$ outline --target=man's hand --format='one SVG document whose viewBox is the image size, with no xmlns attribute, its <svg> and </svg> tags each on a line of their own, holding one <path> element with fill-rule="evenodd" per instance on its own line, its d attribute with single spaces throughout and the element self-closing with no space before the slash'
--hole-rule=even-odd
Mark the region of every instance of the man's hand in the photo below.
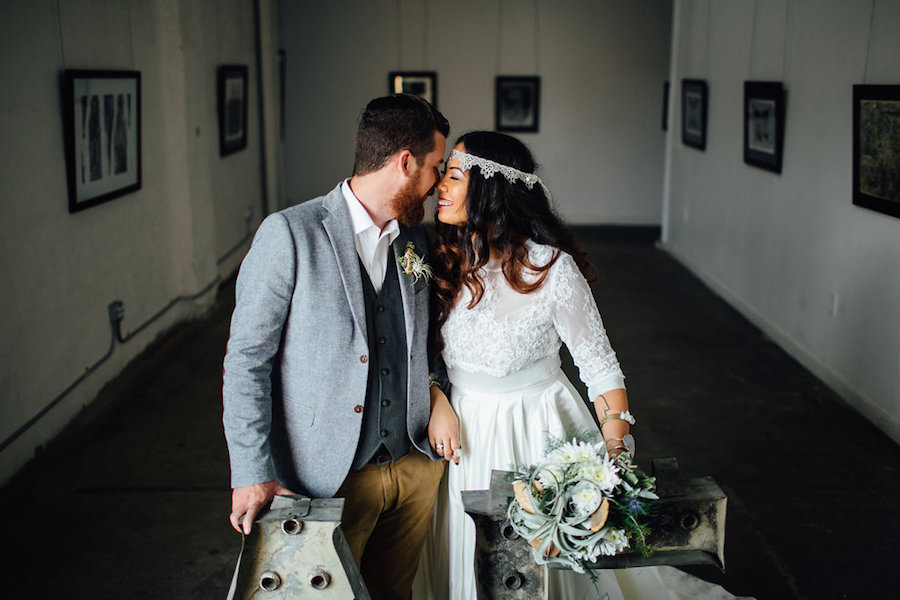
<svg viewBox="0 0 900 600">
<path fill-rule="evenodd" d="M 249 534 L 257 514 L 277 495 L 287 496 L 295 494 L 273 479 L 272 481 L 233 489 L 231 514 L 229 518 L 233 528 L 240 533 Z"/>
<path fill-rule="evenodd" d="M 460 428 L 458 416 L 443 393 L 438 386 L 431 386 L 431 415 L 428 427 L 429 440 L 435 452 L 446 460 L 452 460 L 458 465 L 460 458 L 460 452 L 456 452 L 460 447 Z"/>
</svg>

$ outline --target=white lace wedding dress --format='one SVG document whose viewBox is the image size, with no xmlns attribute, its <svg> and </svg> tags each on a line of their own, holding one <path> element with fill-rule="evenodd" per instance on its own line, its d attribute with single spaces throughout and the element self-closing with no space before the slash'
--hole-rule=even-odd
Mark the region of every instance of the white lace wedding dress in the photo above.
<svg viewBox="0 0 900 600">
<path fill-rule="evenodd" d="M 517 464 L 534 464 L 542 457 L 548 436 L 562 437 L 571 430 L 597 430 L 587 407 L 561 370 L 558 354 L 561 342 L 565 342 L 593 399 L 601 393 L 624 386 L 624 378 L 607 337 L 590 289 L 570 255 L 562 253 L 550 269 L 542 286 L 531 294 L 519 294 L 508 285 L 498 264 L 490 262 L 483 268 L 484 298 L 472 309 L 467 308 L 471 295 L 465 290 L 443 326 L 444 356 L 452 386 L 451 403 L 460 418 L 462 454 L 459 465 L 450 464 L 435 508 L 434 527 L 424 552 L 414 597 L 459 600 L 476 600 L 474 566 L 475 528 L 463 510 L 460 491 L 488 489 L 492 469 L 510 470 Z M 558 600 L 642 598 L 733 598 L 721 588 L 668 567 L 651 567 L 616 571 L 599 569 L 597 588 L 583 575 L 569 571 L 550 570 L 550 597 Z M 545 265 L 557 250 L 528 242 L 529 257 L 533 265 Z"/>
</svg>

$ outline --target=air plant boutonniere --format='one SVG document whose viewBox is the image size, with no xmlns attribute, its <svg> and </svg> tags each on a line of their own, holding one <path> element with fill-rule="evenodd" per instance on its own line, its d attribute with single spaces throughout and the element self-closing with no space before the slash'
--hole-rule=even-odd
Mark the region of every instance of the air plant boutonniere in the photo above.
<svg viewBox="0 0 900 600">
<path fill-rule="evenodd" d="M 423 258 L 415 253 L 415 244 L 410 240 L 406 245 L 406 251 L 398 260 L 405 274 L 413 277 L 414 283 L 424 277 L 426 280 L 432 277 L 432 270 L 430 266 L 424 262 Z"/>
</svg>

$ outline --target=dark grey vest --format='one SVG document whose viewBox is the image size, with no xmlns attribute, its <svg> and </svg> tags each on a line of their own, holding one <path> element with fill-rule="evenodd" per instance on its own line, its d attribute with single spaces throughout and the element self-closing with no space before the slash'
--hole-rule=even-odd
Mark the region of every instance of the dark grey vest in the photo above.
<svg viewBox="0 0 900 600">
<path fill-rule="evenodd" d="M 407 454 L 411 444 L 406 427 L 407 383 L 407 345 L 402 300 L 394 253 L 392 247 L 388 254 L 388 262 L 384 281 L 380 293 L 376 293 L 365 268 L 360 264 L 364 291 L 366 322 L 369 351 L 369 369 L 361 435 L 352 468 L 358 470 L 374 459 L 377 464 L 394 461 Z"/>
</svg>

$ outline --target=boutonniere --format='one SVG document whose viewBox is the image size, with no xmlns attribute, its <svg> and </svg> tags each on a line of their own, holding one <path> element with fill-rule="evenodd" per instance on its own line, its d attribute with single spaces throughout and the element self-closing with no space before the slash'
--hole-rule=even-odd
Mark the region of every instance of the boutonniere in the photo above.
<svg viewBox="0 0 900 600">
<path fill-rule="evenodd" d="M 406 251 L 398 260 L 405 274 L 413 276 L 415 284 L 423 276 L 426 280 L 432 276 L 432 268 L 424 262 L 423 258 L 415 253 L 415 247 L 413 242 L 409 241 L 406 245 Z"/>
</svg>

